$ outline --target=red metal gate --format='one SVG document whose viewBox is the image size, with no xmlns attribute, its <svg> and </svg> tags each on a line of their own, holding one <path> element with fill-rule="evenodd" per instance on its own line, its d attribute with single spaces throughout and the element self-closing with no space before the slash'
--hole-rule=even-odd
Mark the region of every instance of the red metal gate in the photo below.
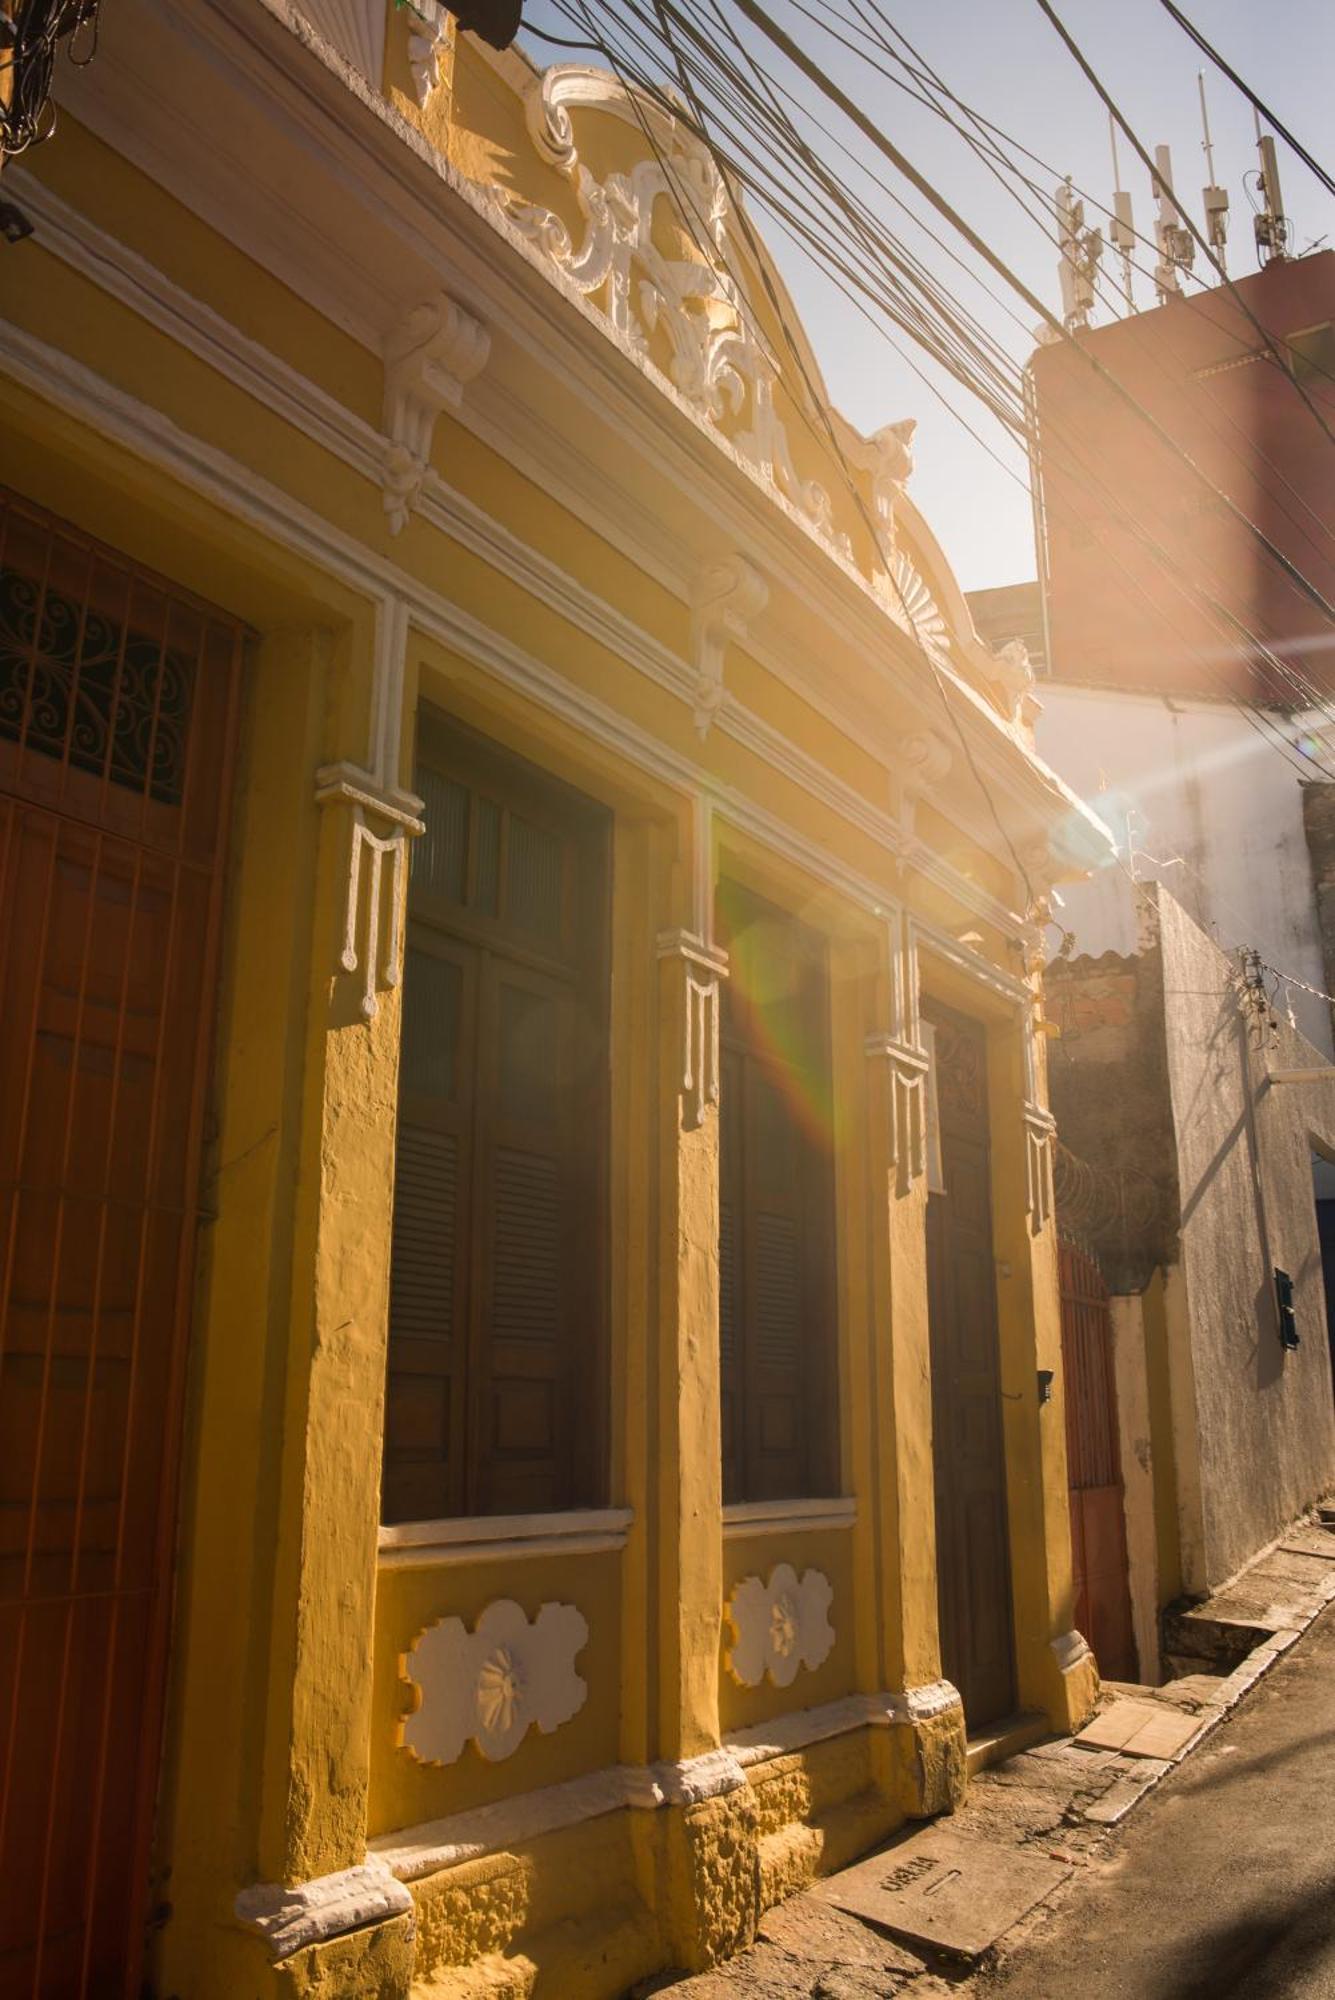
<svg viewBox="0 0 1335 2000">
<path fill-rule="evenodd" d="M 4 2000 L 130 1995 L 138 1990 L 168 1643 L 177 1469 L 209 1045 L 215 1005 L 223 853 L 241 662 L 241 628 L 0 490 L 0 1993 Z"/>
<path fill-rule="evenodd" d="M 1076 1594 L 1075 1623 L 1093 1647 L 1103 1677 L 1134 1681 L 1137 1670 L 1130 1606 L 1110 1313 L 1107 1289 L 1097 1263 L 1076 1242 L 1064 1237 L 1060 1245 L 1062 1343 L 1072 1540 Z"/>
</svg>

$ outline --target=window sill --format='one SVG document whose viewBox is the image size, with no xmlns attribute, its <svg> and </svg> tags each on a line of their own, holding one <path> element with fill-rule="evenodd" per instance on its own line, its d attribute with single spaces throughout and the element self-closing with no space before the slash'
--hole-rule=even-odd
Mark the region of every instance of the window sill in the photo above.
<svg viewBox="0 0 1335 2000">
<path fill-rule="evenodd" d="M 534 1557 L 604 1552 L 624 1548 L 633 1517 L 632 1510 L 624 1508 L 521 1515 L 454 1518 L 382 1526 L 379 1532 L 380 1567 L 440 1566 Z"/>
<path fill-rule="evenodd" d="M 857 1500 L 852 1495 L 842 1497 L 735 1503 L 723 1507 L 723 1536 L 726 1541 L 779 1533 L 787 1534 L 849 1528 L 854 1525 L 857 1515 Z"/>
</svg>

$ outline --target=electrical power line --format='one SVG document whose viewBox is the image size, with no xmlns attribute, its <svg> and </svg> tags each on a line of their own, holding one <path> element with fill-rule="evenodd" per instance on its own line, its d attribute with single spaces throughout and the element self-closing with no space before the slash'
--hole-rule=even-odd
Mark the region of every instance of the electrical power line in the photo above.
<svg viewBox="0 0 1335 2000">
<path fill-rule="evenodd" d="M 1265 659 L 1279 679 L 1286 680 L 1304 707 L 1320 707 L 1321 697 L 1289 669 L 1232 613 L 1207 591 L 1199 590 L 1197 594 L 1202 606 L 1210 611 L 1231 638 L 1240 639 L 1260 658 Z M 771 115 L 767 133 L 769 144 L 796 143 L 802 155 L 802 163 L 809 173 L 820 176 L 821 166 L 796 134 L 790 119 L 785 118 L 780 128 L 775 127 L 772 116 L 776 111 L 773 82 L 744 50 L 734 30 L 728 25 L 720 7 L 714 6 L 715 24 L 724 27 L 742 59 L 752 67 L 758 75 L 771 85 L 769 111 Z M 659 5 L 657 26 L 661 37 L 671 46 L 679 80 L 684 82 L 694 101 L 696 124 L 702 138 L 718 156 L 719 148 L 715 134 L 707 129 L 709 121 L 686 72 L 684 57 L 673 36 L 667 6 Z M 876 233 L 877 222 L 863 206 L 856 214 L 851 212 L 847 198 L 841 188 L 835 205 L 854 225 L 860 239 L 867 247 L 884 244 L 884 237 Z M 682 24 L 688 39 L 694 42 L 697 56 L 703 56 L 717 68 L 721 60 L 717 40 L 704 41 L 697 26 L 684 20 L 675 5 L 670 11 Z M 748 80 L 730 63 L 726 70 L 728 86 L 740 94 L 743 110 L 749 105 L 753 113 L 756 107 L 753 89 L 747 98 Z M 975 373 L 971 378 L 967 367 L 956 366 L 955 372 L 977 393 L 981 393 L 996 415 L 995 396 L 997 378 L 993 374 L 990 388 L 984 389 Z M 587 12 L 577 14 L 568 10 L 595 40 L 595 45 L 606 55 L 611 55 L 605 36 L 600 34 L 600 24 L 593 24 Z M 873 288 L 867 288 L 860 277 L 845 262 L 839 268 L 867 293 L 868 300 L 883 310 L 887 309 L 886 299 Z M 747 153 L 750 170 L 741 175 L 754 190 L 762 177 L 759 171 L 769 162 L 758 159 L 753 149 Z M 658 97 L 666 111 L 675 116 L 680 116 L 680 104 L 664 98 L 652 78 L 642 78 L 643 83 L 650 95 Z M 828 246 L 807 230 L 802 238 L 804 249 L 819 261 L 823 250 L 828 257 Z M 762 199 L 785 215 L 792 216 L 791 204 L 776 200 L 771 180 L 769 187 L 761 186 Z M 1182 581 L 1166 552 L 1159 548 L 1153 551 L 1159 563 L 1181 588 Z M 823 421 L 827 421 L 822 400 L 808 379 L 808 404 L 820 411 Z M 642 33 L 633 37 L 642 58 L 646 53 L 656 59 L 657 51 L 650 48 Z M 641 24 L 645 24 L 645 16 L 632 5 L 630 11 Z M 1255 710 L 1258 726 L 1265 727 L 1263 710 Z M 790 338 L 789 344 L 800 363 L 801 357 L 795 341 Z M 874 524 L 869 524 L 873 536 L 879 543 L 879 536 Z M 935 349 L 928 348 L 943 359 L 943 352 L 939 346 Z M 758 267 L 764 275 L 763 258 L 757 258 Z M 850 487 L 860 503 L 860 496 L 850 480 Z M 1229 698 L 1238 701 L 1231 689 L 1226 689 Z M 1286 754 L 1289 745 L 1276 743 Z M 867 304 L 860 301 L 860 309 L 867 313 Z M 920 337 L 920 328 L 914 327 L 914 337 Z M 976 342 L 971 345 L 975 356 L 978 352 Z M 940 302 L 941 295 L 938 289 L 934 297 Z M 835 439 L 836 456 L 841 456 Z M 1238 702 L 1245 711 L 1248 705 Z"/>
<path fill-rule="evenodd" d="M 1328 192 L 1335 195 L 1335 179 L 1298 140 L 1288 128 L 1228 63 L 1203 34 L 1172 0 L 1160 0 L 1167 12 L 1217 68 L 1222 72 L 1314 175 Z"/>
</svg>

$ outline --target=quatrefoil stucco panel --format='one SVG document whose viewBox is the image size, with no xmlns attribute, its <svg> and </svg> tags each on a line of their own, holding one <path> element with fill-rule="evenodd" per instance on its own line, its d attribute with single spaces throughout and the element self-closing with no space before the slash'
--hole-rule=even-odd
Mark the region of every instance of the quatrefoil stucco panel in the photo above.
<svg viewBox="0 0 1335 2000">
<path fill-rule="evenodd" d="M 813 1671 L 825 1661 L 834 1645 L 835 1633 L 827 1617 L 834 1593 L 827 1577 L 815 1568 L 804 1571 L 800 1579 L 789 1564 L 779 1564 L 765 1583 L 757 1576 L 749 1576 L 736 1586 L 725 1609 L 735 1640 L 726 1657 L 728 1671 L 740 1686 L 756 1687 L 766 1675 L 777 1687 L 789 1687 L 802 1667 Z"/>
<path fill-rule="evenodd" d="M 498 1599 L 485 1609 L 471 1633 L 458 1616 L 436 1622 L 419 1635 L 406 1659 L 406 1673 L 418 1693 L 418 1706 L 403 1724 L 403 1744 L 420 1761 L 443 1766 L 455 1762 L 471 1737 L 483 1757 L 495 1762 L 512 1755 L 531 1726 L 550 1734 L 583 1708 L 588 1686 L 573 1664 L 590 1637 L 586 1620 L 574 1605 L 545 1602 L 531 1624 L 519 1603 Z"/>
</svg>

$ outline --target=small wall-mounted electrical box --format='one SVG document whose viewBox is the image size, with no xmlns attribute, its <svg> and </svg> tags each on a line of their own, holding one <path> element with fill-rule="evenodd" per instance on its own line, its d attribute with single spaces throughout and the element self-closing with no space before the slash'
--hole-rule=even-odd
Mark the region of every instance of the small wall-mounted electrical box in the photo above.
<svg viewBox="0 0 1335 2000">
<path fill-rule="evenodd" d="M 1280 1344 L 1286 1350 L 1296 1350 L 1300 1344 L 1294 1305 L 1294 1283 L 1290 1274 L 1279 1267 L 1274 1267 L 1273 1273 L 1277 1306 Z"/>
</svg>

